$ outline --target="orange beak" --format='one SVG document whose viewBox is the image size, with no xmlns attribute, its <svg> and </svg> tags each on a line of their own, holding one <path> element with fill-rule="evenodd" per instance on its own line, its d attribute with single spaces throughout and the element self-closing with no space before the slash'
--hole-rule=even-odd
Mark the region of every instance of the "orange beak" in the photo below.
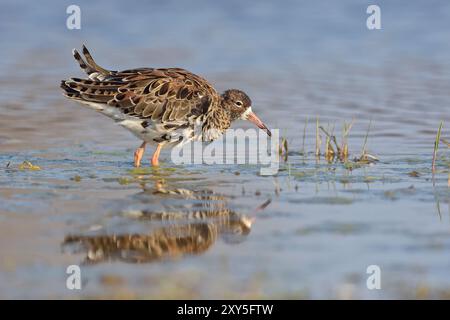
<svg viewBox="0 0 450 320">
<path fill-rule="evenodd" d="M 270 131 L 262 121 L 258 118 L 254 112 L 250 111 L 245 119 L 255 124 L 258 128 L 262 129 L 267 133 L 269 137 L 271 137 L 271 133 Z"/>
</svg>

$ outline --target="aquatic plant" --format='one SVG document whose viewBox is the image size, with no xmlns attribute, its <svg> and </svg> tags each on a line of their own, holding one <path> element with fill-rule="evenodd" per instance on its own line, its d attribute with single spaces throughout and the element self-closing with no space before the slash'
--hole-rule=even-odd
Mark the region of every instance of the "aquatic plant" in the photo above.
<svg viewBox="0 0 450 320">
<path fill-rule="evenodd" d="M 432 169 L 433 177 L 436 169 L 436 162 L 437 154 L 439 146 L 440 137 L 441 135 L 441 131 L 443 126 L 443 122 L 441 120 L 441 122 L 438 129 L 435 140 L 434 145 L 433 157 L 432 162 Z"/>
<path fill-rule="evenodd" d="M 42 169 L 38 166 L 33 164 L 29 161 L 25 160 L 22 164 L 19 165 L 19 170 L 26 170 L 37 171 Z"/>
</svg>

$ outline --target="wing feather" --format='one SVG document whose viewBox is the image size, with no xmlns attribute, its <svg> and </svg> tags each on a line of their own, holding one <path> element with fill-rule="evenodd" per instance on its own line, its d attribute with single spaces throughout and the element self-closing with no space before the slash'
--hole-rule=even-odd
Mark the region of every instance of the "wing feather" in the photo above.
<svg viewBox="0 0 450 320">
<path fill-rule="evenodd" d="M 74 56 L 80 66 L 88 75 L 89 79 L 72 78 L 61 82 L 61 86 L 66 96 L 73 99 L 104 104 L 117 108 L 125 114 L 142 119 L 150 119 L 155 122 L 168 123 L 184 123 L 191 117 L 198 117 L 205 113 L 211 105 L 218 105 L 219 96 L 215 89 L 204 79 L 186 70 L 179 68 L 164 68 L 160 69 L 150 68 L 141 68 L 118 71 L 112 71 L 102 68 L 95 62 L 87 48 L 83 46 L 82 52 L 85 59 L 74 49 Z"/>
</svg>

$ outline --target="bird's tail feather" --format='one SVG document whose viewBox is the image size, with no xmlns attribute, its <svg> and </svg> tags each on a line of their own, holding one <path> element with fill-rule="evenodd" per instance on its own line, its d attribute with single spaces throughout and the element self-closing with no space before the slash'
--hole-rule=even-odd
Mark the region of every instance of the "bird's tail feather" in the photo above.
<svg viewBox="0 0 450 320">
<path fill-rule="evenodd" d="M 95 80 L 104 80 L 108 76 L 114 73 L 116 71 L 111 71 L 103 68 L 96 63 L 92 57 L 92 56 L 84 44 L 82 47 L 82 52 L 84 56 L 84 59 L 76 49 L 73 49 L 73 55 L 75 59 L 83 70 L 87 73 L 90 79 Z"/>
<path fill-rule="evenodd" d="M 119 82 L 109 81 L 101 81 L 87 80 L 76 78 L 72 78 L 68 80 L 62 80 L 60 86 L 64 91 L 65 96 L 72 99 L 98 103 L 106 103 L 110 100 L 114 98 L 117 93 L 118 88 L 123 84 Z"/>
<path fill-rule="evenodd" d="M 129 92 L 127 93 L 126 87 L 127 83 L 123 82 L 121 77 L 116 77 L 117 71 L 110 71 L 99 66 L 94 60 L 84 44 L 82 50 L 84 59 L 77 50 L 73 49 L 73 55 L 80 66 L 88 75 L 88 79 L 72 78 L 61 81 L 60 86 L 63 90 L 63 94 L 68 98 L 75 100 L 88 106 L 96 110 L 108 113 L 107 115 L 112 116 L 106 111 L 110 110 L 109 106 L 119 106 L 124 107 L 137 105 L 139 99 Z"/>
</svg>

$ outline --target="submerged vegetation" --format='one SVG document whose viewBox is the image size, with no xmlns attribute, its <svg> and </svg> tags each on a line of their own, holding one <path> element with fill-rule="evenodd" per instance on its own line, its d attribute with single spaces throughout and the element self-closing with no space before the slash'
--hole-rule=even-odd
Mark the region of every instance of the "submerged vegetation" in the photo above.
<svg viewBox="0 0 450 320">
<path fill-rule="evenodd" d="M 320 124 L 319 117 L 316 118 L 315 135 L 315 151 L 314 153 L 316 161 L 319 162 L 322 157 L 329 163 L 342 163 L 345 168 L 351 170 L 366 164 L 370 164 L 379 161 L 377 157 L 369 153 L 367 149 L 367 143 L 371 127 L 371 121 L 370 121 L 364 140 L 361 152 L 352 159 L 350 159 L 349 140 L 350 132 L 355 122 L 354 118 L 349 122 L 344 121 L 342 128 L 342 134 L 340 144 L 334 132 L 335 130 L 335 125 L 327 124 L 327 128 Z M 280 157 L 287 163 L 289 151 L 287 138 L 283 136 L 280 143 L 279 152 Z M 303 132 L 301 153 L 305 158 L 308 152 L 305 150 L 306 130 L 308 123 L 308 118 L 306 118 Z M 324 153 L 321 152 L 323 140 L 324 142 Z"/>
<path fill-rule="evenodd" d="M 33 164 L 29 161 L 25 160 L 22 164 L 19 165 L 19 170 L 28 170 L 35 171 L 40 170 L 42 169 L 38 166 Z"/>
<path fill-rule="evenodd" d="M 315 129 L 314 140 L 308 144 L 315 150 L 308 150 L 307 130 L 309 123 L 309 119 L 305 117 L 300 144 L 300 149 L 296 150 L 291 145 L 285 134 L 281 137 L 278 147 L 278 156 L 285 162 L 285 166 L 280 168 L 281 172 L 286 172 L 288 176 L 304 180 L 316 181 L 332 183 L 336 181 L 346 184 L 352 182 L 394 181 L 398 178 L 374 174 L 368 176 L 366 171 L 358 178 L 349 176 L 350 172 L 379 162 L 378 157 L 369 152 L 368 144 L 373 122 L 369 122 L 359 151 L 349 148 L 349 142 L 353 140 L 351 134 L 356 120 L 343 121 L 339 134 L 334 134 L 338 130 L 335 123 L 322 124 L 316 116 L 315 125 L 310 131 Z M 122 185 L 137 184 L 141 185 L 147 182 L 162 179 L 182 181 L 192 179 L 192 175 L 199 172 L 173 165 L 169 162 L 161 167 L 150 167 L 132 168 L 115 177 L 104 178 L 105 181 L 115 181 Z M 448 174 L 448 185 L 450 188 L 450 160 L 441 155 L 439 147 L 446 146 L 450 149 L 450 141 L 442 137 L 444 124 L 440 122 L 435 138 L 431 164 L 431 172 L 434 186 L 435 174 L 442 173 Z M 41 167 L 35 163 L 40 161 L 35 159 L 30 159 L 18 164 L 8 160 L 5 168 L 10 171 L 41 171 Z M 430 172 L 430 167 L 424 168 L 411 167 L 405 174 L 411 178 L 430 179 L 426 177 Z M 80 182 L 84 179 L 91 179 L 93 175 L 78 171 L 73 173 L 67 179 L 74 182 Z M 231 172 L 237 176 L 245 172 L 246 165 L 230 168 L 232 171 L 221 169 L 220 172 Z M 94 155 L 107 157 L 124 156 L 119 152 L 112 152 L 92 151 Z M 412 158 L 405 159 L 410 164 L 423 163 Z M 281 191 L 282 187 L 276 187 L 277 193 Z M 344 169 L 343 174 L 339 173 L 338 169 Z M 181 179 L 180 175 L 189 176 Z M 325 165 L 319 165 L 322 160 Z M 288 158 L 294 156 L 293 161 Z M 312 161 L 308 164 L 307 158 Z"/>
<path fill-rule="evenodd" d="M 443 122 L 441 122 L 439 126 L 434 144 L 434 149 L 432 163 L 432 168 L 433 176 L 436 170 L 436 159 L 439 146 L 440 139 Z"/>
<path fill-rule="evenodd" d="M 433 185 L 435 182 L 435 173 L 437 173 L 436 164 L 438 158 L 438 154 L 439 146 L 441 143 L 445 145 L 450 149 L 450 145 L 449 141 L 444 138 L 441 137 L 443 126 L 443 122 L 441 121 L 437 131 L 435 140 L 434 145 L 432 163 L 432 167 Z M 448 170 L 448 177 L 447 184 L 449 188 L 450 186 L 450 161 L 443 159 L 445 161 L 441 161 L 448 167 L 447 172 Z"/>
</svg>

